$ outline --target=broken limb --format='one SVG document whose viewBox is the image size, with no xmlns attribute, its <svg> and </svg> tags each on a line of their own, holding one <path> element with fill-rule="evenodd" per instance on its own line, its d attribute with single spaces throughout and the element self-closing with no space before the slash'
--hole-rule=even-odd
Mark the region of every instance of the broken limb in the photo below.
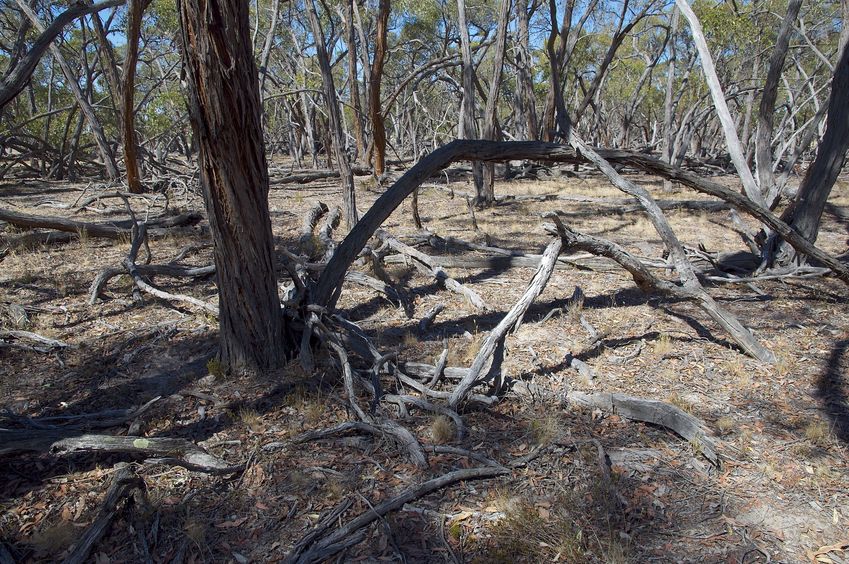
<svg viewBox="0 0 849 564">
<path fill-rule="evenodd" d="M 467 298 L 470 304 L 477 308 L 485 311 L 490 309 L 477 292 L 452 278 L 427 255 L 410 246 L 403 243 L 385 231 L 379 230 L 376 235 L 380 240 L 391 248 L 411 258 L 414 265 L 426 275 L 432 276 L 448 289 Z"/>
<path fill-rule="evenodd" d="M 87 527 L 86 531 L 75 545 L 71 553 L 63 560 L 63 564 L 81 564 L 88 561 L 92 550 L 104 535 L 120 510 L 119 503 L 136 489 L 144 493 L 145 489 L 144 482 L 126 463 L 116 465 L 117 470 L 112 479 L 102 506 L 93 523 Z"/>
<path fill-rule="evenodd" d="M 411 192 L 433 175 L 453 162 L 466 160 L 473 161 L 492 161 L 525 160 L 576 163 L 586 162 L 587 158 L 566 145 L 540 142 L 502 142 L 475 140 L 456 140 L 427 155 L 411 168 L 384 193 L 354 227 L 340 245 L 319 279 L 314 296 L 314 303 L 324 306 L 333 305 L 337 290 L 348 268 L 375 232 Z M 598 150 L 598 154 L 609 162 L 632 166 L 642 171 L 675 181 L 701 192 L 720 198 L 769 226 L 799 252 L 825 264 L 843 281 L 849 284 L 849 268 L 834 257 L 817 248 L 774 214 L 743 196 L 717 183 L 704 179 L 644 154 L 617 150 Z"/>
<path fill-rule="evenodd" d="M 482 345 L 473 362 L 468 373 L 462 379 L 450 396 L 449 405 L 456 410 L 459 405 L 465 401 L 467 395 L 472 388 L 483 380 L 496 379 L 495 387 L 497 392 L 501 384 L 499 376 L 501 360 L 505 340 L 508 332 L 521 324 L 522 318 L 531 304 L 543 291 L 552 273 L 562 246 L 562 238 L 557 238 L 550 243 L 543 254 L 540 264 L 525 292 L 513 307 L 490 333 Z M 487 374 L 482 378 L 482 373 L 486 364 L 492 358 L 492 362 Z"/>
<path fill-rule="evenodd" d="M 27 430 L 0 430 L 0 455 L 17 452 L 50 452 L 56 454 L 66 454 L 80 452 L 123 453 L 157 457 L 154 461 L 165 460 L 170 464 L 184 467 L 191 470 L 216 474 L 231 474 L 242 470 L 242 465 L 231 465 L 207 452 L 195 444 L 183 439 L 122 436 L 88 434 L 69 436 L 68 431 L 58 430 Z"/>
<path fill-rule="evenodd" d="M 131 234 L 133 220 L 125 220 L 103 223 L 96 223 L 77 221 L 58 217 L 38 216 L 13 212 L 8 210 L 0 209 L 0 221 L 4 221 L 21 228 L 37 228 L 52 229 L 70 233 L 72 237 L 78 237 L 80 233 L 85 233 L 89 236 L 114 239 L 119 239 Z M 147 222 L 149 227 L 159 227 L 164 228 L 186 226 L 198 223 L 201 219 L 200 213 L 187 213 L 178 215 L 153 219 Z"/>
<path fill-rule="evenodd" d="M 718 323 L 745 352 L 758 359 L 770 363 L 775 361 L 775 355 L 759 343 L 748 329 L 743 326 L 734 316 L 719 305 L 699 286 L 698 290 L 690 286 L 676 284 L 659 278 L 650 272 L 648 268 L 622 248 L 610 241 L 579 233 L 563 225 L 556 215 L 548 214 L 555 223 L 549 230 L 560 234 L 566 247 L 583 250 L 612 259 L 630 273 L 637 286 L 646 293 L 656 292 L 683 300 L 695 302 L 713 319 Z"/>
<path fill-rule="evenodd" d="M 189 304 L 201 309 L 217 318 L 219 314 L 218 308 L 196 298 L 189 296 L 169 293 L 156 288 L 147 283 L 142 277 L 135 262 L 139 250 L 141 246 L 146 240 L 146 223 L 140 222 L 134 230 L 134 235 L 129 254 L 124 260 L 122 264 L 133 279 L 136 285 L 140 290 L 167 301 L 175 301 Z"/>
<path fill-rule="evenodd" d="M 579 405 L 617 414 L 625 418 L 661 426 L 670 430 L 687 440 L 692 444 L 695 450 L 717 467 L 721 466 L 721 460 L 714 440 L 707 432 L 702 422 L 674 405 L 659 401 L 639 398 L 616 393 L 586 394 L 581 392 L 573 391 L 568 394 L 567 399 Z"/>
</svg>

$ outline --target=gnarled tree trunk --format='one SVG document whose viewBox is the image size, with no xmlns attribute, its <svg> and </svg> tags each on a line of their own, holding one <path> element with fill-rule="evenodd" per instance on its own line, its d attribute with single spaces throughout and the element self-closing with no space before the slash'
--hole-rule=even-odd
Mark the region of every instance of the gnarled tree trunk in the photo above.
<svg viewBox="0 0 849 564">
<path fill-rule="evenodd" d="M 261 109 L 258 86 L 258 76 L 251 45 L 247 3 L 240 0 L 181 0 L 179 10 L 191 121 L 199 147 L 199 163 L 202 187 L 215 249 L 214 254 L 219 287 L 220 341 L 219 359 L 226 369 L 268 370 L 280 367 L 286 359 L 284 344 L 285 326 L 275 281 L 271 226 L 268 208 L 268 176 L 261 125 Z"/>
</svg>

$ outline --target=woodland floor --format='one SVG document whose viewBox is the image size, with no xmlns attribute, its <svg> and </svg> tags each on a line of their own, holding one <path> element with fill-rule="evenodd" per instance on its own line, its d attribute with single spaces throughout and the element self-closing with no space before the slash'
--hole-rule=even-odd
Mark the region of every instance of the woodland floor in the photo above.
<svg viewBox="0 0 849 564">
<path fill-rule="evenodd" d="M 757 282 L 758 293 L 744 284 L 708 288 L 781 359 L 768 367 L 741 354 L 698 308 L 641 294 L 627 275 L 613 265 L 592 269 L 558 269 L 518 332 L 508 337 L 505 374 L 551 392 L 535 398 L 510 393 L 493 409 L 464 414 L 470 435 L 462 445 L 504 463 L 542 444 L 548 447 L 527 466 L 503 478 L 458 484 L 412 503 L 371 528 L 365 542 L 346 552 L 342 560 L 381 562 L 627 562 L 789 562 L 809 560 L 805 553 L 849 541 L 849 291 L 835 278 Z M 329 364 L 308 376 L 295 366 L 264 380 L 209 375 L 208 362 L 215 350 L 216 322 L 208 316 L 146 297 L 144 306 L 134 304 L 127 276 L 112 280 L 100 304 L 87 305 L 88 287 L 101 268 L 120 265 L 129 243 L 84 237 L 78 242 L 11 251 L 0 261 L 0 312 L 4 328 L 12 328 L 10 303 L 26 308 L 30 330 L 77 346 L 48 354 L 0 347 L 0 409 L 33 418 L 138 406 L 159 395 L 164 398 L 143 416 L 142 434 L 187 438 L 233 464 L 248 461 L 247 471 L 234 477 L 211 476 L 165 465 L 139 465 L 150 505 L 121 512 L 94 551 L 97 563 L 144 561 L 141 534 L 154 562 L 277 561 L 344 495 L 354 502 L 343 522 L 408 486 L 472 462 L 445 455 L 430 455 L 431 469 L 418 471 L 392 443 L 361 438 L 328 439 L 270 452 L 262 446 L 350 419 L 338 377 Z M 434 363 L 448 338 L 451 366 L 469 366 L 483 337 L 520 296 L 534 269 L 448 270 L 480 293 L 493 310 L 484 312 L 401 265 L 390 272 L 415 297 L 413 318 L 369 289 L 347 285 L 338 305 L 386 350 L 398 350 L 400 359 Z M 58 561 L 96 516 L 116 464 L 131 457 L 86 455 L 59 456 L 9 455 L 0 459 L 0 539 L 19 561 Z M 436 234 L 540 254 L 548 240 L 539 213 L 559 209 L 575 229 L 615 240 L 642 257 L 661 258 L 662 246 L 645 215 L 602 203 L 508 201 L 476 214 L 480 231 L 474 232 L 464 198 L 430 186 L 419 197 L 424 225 Z M 662 429 L 570 405 L 562 399 L 571 390 L 621 393 L 671 402 L 701 419 L 716 435 L 724 465 L 717 470 L 698 454 L 700 447 Z M 296 242 L 303 214 L 319 200 L 334 206 L 340 199 L 336 180 L 299 185 L 272 185 L 269 203 L 278 246 Z M 728 212 L 679 211 L 666 212 L 683 243 L 715 252 L 743 249 L 739 237 L 728 229 Z M 0 187 L 3 208 L 45 215 L 71 215 L 38 203 L 75 201 L 85 186 L 56 182 L 4 182 Z M 555 193 L 606 199 L 623 198 L 601 178 L 558 178 L 497 183 L 498 195 Z M 832 253 L 845 256 L 849 234 L 849 183 L 840 181 L 826 212 L 818 244 Z M 150 241 L 154 264 L 169 262 L 184 246 L 205 240 L 197 227 Z M 160 288 L 215 302 L 213 281 L 158 278 Z M 425 444 L 444 439 L 432 415 L 413 410 L 405 423 Z M 586 439 L 597 439 L 611 459 L 618 503 L 611 502 L 601 486 L 597 449 Z M 407 202 L 384 225 L 397 237 L 414 233 Z M 691 191 L 662 192 L 659 181 L 634 176 L 662 200 L 704 200 Z M 364 210 L 379 194 L 372 181 L 359 178 L 359 207 Z M 597 375 L 591 382 L 566 365 L 569 352 L 591 366 Z M 418 331 L 418 320 L 438 302 L 446 307 L 425 334 Z M 126 215 L 112 199 L 113 214 L 86 212 L 72 217 L 96 222 Z M 202 211 L 198 196 L 172 198 L 170 206 Z M 586 296 L 582 309 L 564 307 L 577 284 Z M 197 266 L 212 263 L 208 247 L 183 261 Z M 580 314 L 603 336 L 592 348 Z M 449 183 L 458 193 L 472 190 L 463 178 Z M 832 562 L 849 561 L 849 552 L 828 552 Z M 128 425 L 98 432 L 126 434 Z M 565 309 L 543 321 L 552 308 Z"/>
</svg>

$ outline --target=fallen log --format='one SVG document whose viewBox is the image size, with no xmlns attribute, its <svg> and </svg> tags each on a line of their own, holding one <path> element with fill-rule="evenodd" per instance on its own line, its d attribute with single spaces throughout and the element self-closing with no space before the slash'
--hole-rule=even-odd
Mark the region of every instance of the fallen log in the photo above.
<svg viewBox="0 0 849 564">
<path fill-rule="evenodd" d="M 425 274 L 432 276 L 448 289 L 467 298 L 470 304 L 477 308 L 485 311 L 490 309 L 477 292 L 459 282 L 450 276 L 427 255 L 418 250 L 403 243 L 388 233 L 381 230 L 375 235 L 384 243 L 394 250 L 410 257 L 414 265 Z"/>
<path fill-rule="evenodd" d="M 375 232 L 403 201 L 409 195 L 426 180 L 455 161 L 491 161 L 524 160 L 581 163 L 589 160 L 569 146 L 542 142 L 504 142 L 473 140 L 456 140 L 434 151 L 423 158 L 383 193 L 345 238 L 323 272 L 314 293 L 314 303 L 323 306 L 332 306 L 339 287 L 348 268 Z M 849 268 L 833 256 L 816 247 L 770 211 L 759 206 L 744 196 L 718 184 L 684 171 L 645 154 L 614 150 L 597 150 L 598 154 L 609 162 L 628 165 L 643 171 L 675 181 L 701 192 L 720 198 L 769 226 L 799 252 L 825 264 L 843 281 L 849 285 Z"/>
<path fill-rule="evenodd" d="M 99 223 L 72 220 L 65 218 L 50 216 L 40 216 L 13 212 L 0 208 L 0 221 L 5 221 L 20 228 L 39 229 L 51 229 L 72 234 L 71 237 L 78 237 L 80 233 L 84 233 L 88 236 L 113 239 L 120 239 L 130 235 L 133 224 L 131 219 L 111 222 Z M 162 217 L 152 219 L 147 222 L 149 227 L 167 228 L 197 224 L 203 218 L 199 213 L 191 212 L 172 216 Z"/>
<path fill-rule="evenodd" d="M 546 249 L 537 271 L 519 300 L 489 334 L 477 354 L 468 372 L 462 379 L 450 396 L 449 404 L 455 411 L 464 400 L 472 388 L 482 380 L 495 380 L 495 392 L 499 391 L 502 383 L 500 366 L 503 358 L 504 342 L 509 331 L 520 326 L 525 313 L 532 303 L 543 291 L 554 269 L 556 259 L 562 247 L 562 240 L 558 237 L 552 241 Z M 483 376 L 484 366 L 492 358 L 487 374 Z"/>
<path fill-rule="evenodd" d="M 170 464 L 196 471 L 218 474 L 227 474 L 236 472 L 241 469 L 242 465 L 232 465 L 210 454 L 195 444 L 184 439 L 102 435 L 94 434 L 69 435 L 68 431 L 58 430 L 10 430 L 0 429 L 0 455 L 21 452 L 48 452 L 59 455 L 80 452 L 111 453 L 124 453 L 148 457 L 150 462 Z"/>
<path fill-rule="evenodd" d="M 567 394 L 567 399 L 575 404 L 616 414 L 627 419 L 653 424 L 669 429 L 690 442 L 694 449 L 717 467 L 721 466 L 721 459 L 717 451 L 717 445 L 700 420 L 675 406 L 661 401 L 645 399 L 616 393 L 589 394 L 574 391 Z"/>
</svg>

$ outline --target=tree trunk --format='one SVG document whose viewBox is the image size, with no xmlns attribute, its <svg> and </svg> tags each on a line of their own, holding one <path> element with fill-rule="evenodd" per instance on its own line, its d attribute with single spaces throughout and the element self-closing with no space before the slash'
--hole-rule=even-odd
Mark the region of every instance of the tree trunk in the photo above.
<svg viewBox="0 0 849 564">
<path fill-rule="evenodd" d="M 822 214 L 833 186 L 844 164 L 849 143 L 849 106 L 846 102 L 846 92 L 849 92 L 849 45 L 843 42 L 842 52 L 834 71 L 829 101 L 825 135 L 819 145 L 815 159 L 807 171 L 801 184 L 795 202 L 784 211 L 782 219 L 789 224 L 802 236 L 812 242 L 816 241 Z M 798 260 L 796 251 L 784 243 L 774 262 L 787 264 Z"/>
<path fill-rule="evenodd" d="M 543 136 L 544 140 L 553 141 L 559 134 L 568 140 L 570 123 L 562 92 L 562 83 L 560 75 L 561 65 L 566 53 L 566 43 L 571 25 L 571 19 L 574 6 L 574 0 L 567 1 L 563 22 L 563 29 L 559 32 L 560 40 L 560 49 L 554 50 L 558 35 L 557 26 L 557 8 L 555 0 L 549 0 L 549 7 L 551 22 L 551 31 L 546 44 L 546 48 L 550 64 L 550 88 L 547 100 L 545 126 Z M 554 127 L 556 121 L 556 131 Z M 550 98 L 550 107 L 548 102 Z"/>
<path fill-rule="evenodd" d="M 268 176 L 261 125 L 261 111 L 257 71 L 251 46 L 248 3 L 238 0 L 184 0 L 178 3 L 191 121 L 200 150 L 198 159 L 205 202 L 215 249 L 214 254 L 219 287 L 220 361 L 227 371 L 243 369 L 265 371 L 281 367 L 287 356 L 284 340 L 285 325 L 276 287 L 271 226 L 268 208 Z"/>
<path fill-rule="evenodd" d="M 131 193 L 140 193 L 144 191 L 141 182 L 137 152 L 134 111 L 134 85 L 142 18 L 144 11 L 152 0 L 128 0 L 128 13 L 126 37 L 126 54 L 123 68 L 122 95 L 122 128 L 125 166 L 128 188 Z"/>
<path fill-rule="evenodd" d="M 105 78 L 116 113 L 120 118 L 122 103 L 121 86 L 121 82 L 113 48 L 108 38 L 107 32 L 98 14 L 92 16 L 93 27 L 98 40 L 97 49 L 99 62 Z"/>
<path fill-rule="evenodd" d="M 345 28 L 346 40 L 348 44 L 349 86 L 351 104 L 354 112 L 353 125 L 356 142 L 356 150 L 353 161 L 358 162 L 365 152 L 365 138 L 362 107 L 361 106 L 357 65 L 357 55 L 356 34 L 353 21 L 354 0 L 345 0 L 343 16 Z"/>
<path fill-rule="evenodd" d="M 260 57 L 259 72 L 261 73 L 260 82 L 260 92 L 261 100 L 264 99 L 264 88 L 266 79 L 268 75 L 268 66 L 279 14 L 280 0 L 273 0 L 271 20 L 269 26 L 265 39 Z"/>
<path fill-rule="evenodd" d="M 458 8 L 458 20 L 461 43 L 462 67 L 462 114 L 460 122 L 459 138 L 472 139 L 477 138 L 477 128 L 475 119 L 474 70 L 470 44 L 470 40 L 466 18 L 465 0 L 457 0 Z M 483 193 L 483 187 L 482 166 L 480 162 L 472 162 L 472 168 L 476 197 L 476 201 L 482 201 Z"/>
<path fill-rule="evenodd" d="M 689 22 L 693 38 L 700 56 L 703 70 L 724 134 L 727 147 L 729 154 L 742 183 L 745 194 L 754 202 L 765 207 L 765 200 L 746 162 L 734 124 L 726 102 L 700 22 L 686 0 L 675 0 L 676 4 L 684 16 Z"/>
<path fill-rule="evenodd" d="M 518 37 L 516 43 L 516 64 L 518 73 L 517 98 L 517 117 L 519 127 L 522 132 L 519 139 L 528 141 L 538 139 L 538 128 L 532 77 L 533 67 L 529 46 L 529 18 L 527 0 L 516 0 L 515 9 L 518 22 Z"/>
<path fill-rule="evenodd" d="M 790 37 L 803 0 L 789 0 L 787 12 L 781 24 L 775 46 L 769 60 L 769 67 L 763 90 L 758 113 L 758 122 L 755 143 L 755 160 L 759 183 L 761 190 L 766 196 L 766 204 L 772 207 L 778 196 L 772 165 L 772 152 L 771 148 L 773 129 L 773 120 L 779 82 L 789 45 Z"/>
<path fill-rule="evenodd" d="M 390 0 L 380 0 L 377 21 L 374 59 L 370 69 L 369 82 L 369 111 L 372 128 L 373 157 L 372 161 L 375 175 L 379 176 L 383 174 L 385 170 L 386 136 L 380 98 L 381 82 L 387 49 L 387 29 L 390 6 Z"/>
<path fill-rule="evenodd" d="M 670 51 L 668 63 L 664 103 L 664 115 L 662 160 L 671 164 L 672 160 L 673 146 L 673 97 L 675 78 L 675 70 L 677 54 L 676 41 L 680 11 L 675 6 L 671 15 L 670 30 L 670 39 L 669 43 Z"/>
<path fill-rule="evenodd" d="M 348 229 L 352 228 L 358 220 L 358 215 L 356 207 L 355 192 L 352 170 L 346 153 L 342 125 L 342 118 L 337 97 L 328 55 L 325 45 L 325 38 L 319 22 L 318 17 L 313 0 L 309 0 L 307 7 L 307 12 L 314 38 L 316 52 L 322 77 L 323 89 L 326 98 L 329 121 L 328 127 L 334 148 L 341 178 L 343 183 L 343 211 Z"/>
<path fill-rule="evenodd" d="M 501 0 L 501 8 L 498 22 L 493 75 L 491 82 L 485 110 L 484 126 L 482 138 L 489 140 L 496 140 L 495 130 L 498 96 L 502 78 L 503 62 L 506 44 L 506 32 L 510 9 L 511 0 Z M 482 199 L 478 202 L 488 206 L 495 202 L 494 185 L 494 163 L 487 163 L 483 170 L 483 182 Z"/>
</svg>

